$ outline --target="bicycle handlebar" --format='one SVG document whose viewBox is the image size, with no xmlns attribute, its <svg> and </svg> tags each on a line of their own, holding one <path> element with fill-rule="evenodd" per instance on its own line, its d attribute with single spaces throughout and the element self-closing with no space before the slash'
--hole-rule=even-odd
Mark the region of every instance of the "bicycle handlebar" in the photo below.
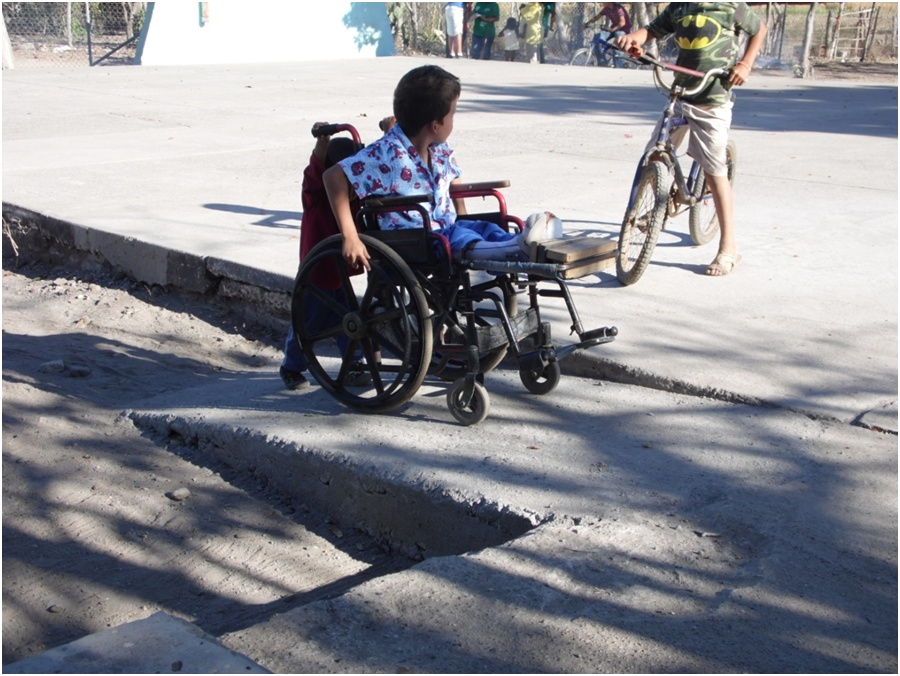
<svg viewBox="0 0 900 676">
<path fill-rule="evenodd" d="M 700 82 L 693 88 L 680 91 L 677 95 L 689 97 L 696 95 L 704 89 L 713 77 L 721 77 L 729 74 L 730 69 L 716 68 L 706 72 L 699 71 L 687 68 L 670 63 L 660 61 L 646 54 L 641 48 L 637 47 L 633 50 L 626 51 L 621 49 L 614 43 L 604 40 L 600 40 L 607 46 L 618 51 L 625 53 L 644 64 L 654 66 L 654 75 L 658 84 L 670 93 L 673 93 L 673 86 L 665 83 L 660 76 L 661 70 L 668 70 L 700 78 Z"/>
</svg>

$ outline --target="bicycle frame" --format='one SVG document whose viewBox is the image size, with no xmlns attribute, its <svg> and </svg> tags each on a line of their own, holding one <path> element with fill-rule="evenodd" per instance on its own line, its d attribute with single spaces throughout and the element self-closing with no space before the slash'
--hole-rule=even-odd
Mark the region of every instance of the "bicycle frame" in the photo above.
<svg viewBox="0 0 900 676">
<path fill-rule="evenodd" d="M 688 124 L 686 119 L 680 115 L 676 116 L 676 108 L 679 101 L 686 96 L 691 96 L 703 90 L 712 77 L 719 77 L 729 72 L 724 69 L 714 69 L 705 73 L 662 62 L 642 54 L 637 58 L 643 62 L 654 66 L 654 77 L 659 87 L 669 92 L 669 100 L 664 110 L 656 140 L 653 146 L 646 151 L 636 171 L 629 199 L 628 209 L 634 205 L 642 171 L 652 161 L 658 161 L 662 158 L 670 172 L 674 174 L 674 189 L 670 203 L 670 216 L 677 215 L 676 204 L 686 208 L 696 204 L 696 198 L 693 194 L 693 188 L 699 176 L 700 168 L 697 162 L 693 161 L 687 176 L 682 168 L 677 151 L 671 140 L 671 132 Z M 661 73 L 664 69 L 688 74 L 700 78 L 700 82 L 690 89 L 675 84 L 669 85 L 662 80 Z M 612 43 L 606 42 L 607 47 L 617 49 Z"/>
<path fill-rule="evenodd" d="M 698 162 L 693 161 L 690 170 L 685 174 L 676 148 L 672 142 L 672 131 L 688 124 L 685 117 L 674 114 L 679 97 L 673 94 L 664 110 L 657 136 L 654 145 L 645 152 L 636 170 L 631 190 L 628 207 L 633 206 L 642 173 L 649 162 L 663 160 L 670 172 L 674 174 L 674 183 L 673 199 L 684 207 L 692 206 L 696 199 L 693 195 L 693 188 L 699 175 L 700 169 Z M 670 212 L 670 216 L 677 215 Z"/>
<path fill-rule="evenodd" d="M 597 59 L 598 65 L 604 62 L 615 63 L 615 59 L 614 55 L 615 51 L 610 45 L 608 40 L 612 33 L 608 31 L 602 29 L 595 32 L 590 42 L 590 46 Z"/>
</svg>

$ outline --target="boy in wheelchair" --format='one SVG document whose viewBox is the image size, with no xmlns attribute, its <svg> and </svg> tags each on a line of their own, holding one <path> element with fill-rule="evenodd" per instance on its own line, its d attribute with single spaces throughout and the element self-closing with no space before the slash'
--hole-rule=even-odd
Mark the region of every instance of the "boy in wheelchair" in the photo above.
<svg viewBox="0 0 900 676">
<path fill-rule="evenodd" d="M 465 202 L 450 196 L 451 184 L 460 183 L 461 173 L 447 140 L 452 132 L 457 103 L 461 89 L 459 79 L 438 66 L 426 65 L 412 70 L 401 79 L 394 93 L 394 114 L 397 124 L 380 139 L 350 158 L 343 160 L 325 172 L 324 180 L 326 191 L 343 238 L 343 255 L 349 265 L 369 269 L 369 254 L 359 236 L 351 207 L 351 201 L 377 195 L 411 196 L 429 193 L 432 199 L 427 207 L 432 227 L 447 238 L 455 260 L 528 261 L 533 242 L 539 242 L 549 238 L 548 231 L 554 224 L 552 214 L 539 218 L 523 233 L 513 233 L 492 222 L 465 219 Z M 410 212 L 387 212 L 379 217 L 380 229 L 387 230 L 425 227 L 420 213 Z"/>
<path fill-rule="evenodd" d="M 522 382 L 533 394 L 546 394 L 556 387 L 561 373 L 559 361 L 573 352 L 614 340 L 615 326 L 585 331 L 564 280 L 596 269 L 600 257 L 596 237 L 585 256 L 561 245 L 560 221 L 545 211 L 523 222 L 506 214 L 503 198 L 496 223 L 493 213 L 467 217 L 464 197 L 499 195 L 494 184 L 464 184 L 447 140 L 452 132 L 460 85 L 457 78 L 436 65 L 411 70 L 400 81 L 393 96 L 396 125 L 377 141 L 324 171 L 323 183 L 339 233 L 316 244 L 299 268 L 292 296 L 292 322 L 313 375 L 323 389 L 349 407 L 372 413 L 389 413 L 410 399 L 429 374 L 451 383 L 447 393 L 448 408 L 458 421 L 469 426 L 486 418 L 490 402 L 482 377 L 510 354 L 517 363 Z M 539 298 L 558 298 L 565 304 L 577 342 L 561 345 L 554 341 L 549 323 L 540 317 Z M 342 298 L 326 293 L 316 279 L 321 270 L 340 270 Z M 328 306 L 328 325 L 316 328 L 306 321 L 311 307 L 321 303 Z M 370 377 L 364 386 L 351 382 L 359 367 Z M 335 337 L 350 338 L 336 355 L 332 344 Z M 527 308 L 519 308 L 519 295 L 527 299 Z M 437 235 L 424 237 L 426 225 Z M 361 348 L 366 358 L 360 362 L 356 350 Z M 573 239 L 563 243 L 572 250 Z"/>
</svg>

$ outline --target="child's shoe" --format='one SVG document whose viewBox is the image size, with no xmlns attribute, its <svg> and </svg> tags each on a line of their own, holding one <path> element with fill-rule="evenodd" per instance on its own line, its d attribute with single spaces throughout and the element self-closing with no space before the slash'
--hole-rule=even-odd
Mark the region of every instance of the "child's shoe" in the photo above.
<svg viewBox="0 0 900 676">
<path fill-rule="evenodd" d="M 279 372 L 281 378 L 287 390 L 297 390 L 309 385 L 309 382 L 303 374 L 299 372 L 293 371 L 281 366 Z"/>
</svg>

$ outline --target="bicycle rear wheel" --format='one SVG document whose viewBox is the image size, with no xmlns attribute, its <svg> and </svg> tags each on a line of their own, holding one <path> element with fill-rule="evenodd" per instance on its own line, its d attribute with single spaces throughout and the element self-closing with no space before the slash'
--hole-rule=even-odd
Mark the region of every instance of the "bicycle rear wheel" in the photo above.
<svg viewBox="0 0 900 676">
<path fill-rule="evenodd" d="M 570 60 L 569 65 L 582 66 L 596 66 L 597 64 L 595 54 L 591 48 L 583 48 L 576 51 Z"/>
<path fill-rule="evenodd" d="M 669 186 L 669 173 L 666 166 L 658 161 L 652 161 L 642 171 L 633 203 L 626 212 L 620 232 L 616 262 L 617 277 L 622 285 L 630 285 L 637 282 L 649 264 L 660 232 L 667 217 L 667 205 Z"/>
<path fill-rule="evenodd" d="M 698 246 L 706 244 L 714 238 L 719 229 L 719 223 L 714 201 L 706 180 L 705 174 L 701 170 L 695 183 L 692 194 L 696 199 L 695 204 L 690 208 L 689 215 L 690 234 L 693 241 Z M 735 177 L 737 158 L 736 143 L 729 140 L 726 151 L 727 173 L 729 181 L 733 187 Z"/>
</svg>

